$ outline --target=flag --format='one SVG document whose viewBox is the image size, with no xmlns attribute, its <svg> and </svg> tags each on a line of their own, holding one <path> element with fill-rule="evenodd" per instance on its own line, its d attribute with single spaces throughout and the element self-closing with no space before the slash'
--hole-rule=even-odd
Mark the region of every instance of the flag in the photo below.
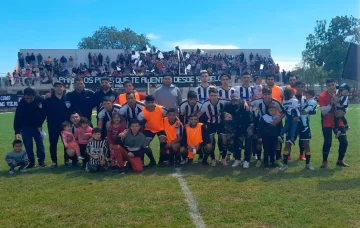
<svg viewBox="0 0 360 228">
<path fill-rule="evenodd" d="M 163 54 L 159 51 L 158 56 L 159 59 L 163 59 L 164 58 Z"/>
</svg>

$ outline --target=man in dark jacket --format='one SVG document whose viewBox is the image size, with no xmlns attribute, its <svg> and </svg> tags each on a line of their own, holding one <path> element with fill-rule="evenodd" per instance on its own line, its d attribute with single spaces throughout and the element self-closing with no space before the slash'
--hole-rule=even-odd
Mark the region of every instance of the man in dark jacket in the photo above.
<svg viewBox="0 0 360 228">
<path fill-rule="evenodd" d="M 93 98 L 94 94 L 94 92 L 85 88 L 84 82 L 83 78 L 79 77 L 76 77 L 74 83 L 74 91 L 68 93 L 67 96 L 67 101 L 71 108 L 70 108 L 72 112 L 76 112 L 80 114 L 80 116 L 86 117 L 90 122 L 93 108 L 95 107 Z"/>
<path fill-rule="evenodd" d="M 101 78 L 101 83 L 100 81 L 101 88 L 102 89 L 96 92 L 95 93 L 93 97 L 94 105 L 95 107 L 96 105 L 97 112 L 97 116 L 99 113 L 103 108 L 103 98 L 105 97 L 109 97 L 113 103 L 119 94 L 115 91 L 115 90 L 111 88 L 111 84 L 109 78 L 105 77 L 103 78 Z"/>
<path fill-rule="evenodd" d="M 31 168 L 35 167 L 35 161 L 33 149 L 33 139 L 35 140 L 37 151 L 38 162 L 39 166 L 44 167 L 46 166 L 44 162 L 45 158 L 45 152 L 43 140 L 41 132 L 42 132 L 42 125 L 45 119 L 45 114 L 43 108 L 43 99 L 36 95 L 35 91 L 31 88 L 26 88 L 24 91 L 24 98 L 20 101 L 15 113 L 14 122 L 15 139 L 20 139 L 20 133 L 23 140 L 24 145 L 29 159 L 29 164 L 26 168 Z"/>
<path fill-rule="evenodd" d="M 244 101 L 241 100 L 239 94 L 236 93 L 231 95 L 231 103 L 225 105 L 224 110 L 225 113 L 229 113 L 232 117 L 232 121 L 231 121 L 230 125 L 233 130 L 233 139 L 232 152 L 234 153 L 235 161 L 232 167 L 238 167 L 241 163 L 241 151 L 240 147 L 243 147 L 243 144 L 245 144 L 243 168 L 249 168 L 249 166 L 251 155 L 251 138 L 252 132 L 248 131 L 249 128 L 253 123 L 251 112 L 246 110 L 244 106 Z M 226 125 L 229 124 L 225 122 L 225 131 L 228 131 Z"/>
<path fill-rule="evenodd" d="M 59 82 L 55 82 L 53 86 L 54 86 L 54 91 L 51 95 L 51 97 L 45 99 L 43 103 L 43 107 L 47 118 L 50 148 L 50 151 L 52 163 L 51 168 L 57 168 L 57 146 L 58 140 L 62 130 L 62 122 L 70 120 L 70 103 L 66 101 L 66 95 L 64 89 L 63 83 Z M 64 161 L 67 162 L 68 158 L 64 149 Z"/>
</svg>

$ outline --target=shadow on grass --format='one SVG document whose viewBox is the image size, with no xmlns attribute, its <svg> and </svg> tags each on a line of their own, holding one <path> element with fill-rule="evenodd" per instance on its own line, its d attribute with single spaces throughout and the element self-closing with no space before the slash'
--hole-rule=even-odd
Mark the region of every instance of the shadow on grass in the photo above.
<svg viewBox="0 0 360 228">
<path fill-rule="evenodd" d="M 261 168 L 255 168 L 255 161 L 251 161 L 249 169 L 244 169 L 240 167 L 234 168 L 230 167 L 234 162 L 230 162 L 228 166 L 224 166 L 218 162 L 216 167 L 206 166 L 200 164 L 196 162 L 190 165 L 181 166 L 182 173 L 184 177 L 193 176 L 202 176 L 209 179 L 222 178 L 236 178 L 237 181 L 244 182 L 253 179 L 260 178 L 265 182 L 273 180 L 305 178 L 324 178 L 332 176 L 336 171 L 336 169 L 317 169 L 314 171 L 303 170 L 293 172 L 292 169 L 298 169 L 299 163 L 298 161 L 293 161 L 289 162 L 289 168 L 286 172 L 282 173 L 279 172 L 278 168 L 273 168 L 268 172 Z M 55 170 L 48 167 L 44 168 L 36 168 L 27 170 L 27 172 L 21 174 L 17 173 L 11 177 L 6 169 L 0 172 L 0 177 L 12 178 L 14 176 L 23 175 L 35 175 L 40 174 L 63 175 L 65 174 L 67 178 L 80 178 L 78 177 L 101 181 L 106 178 L 111 178 L 118 179 L 130 175 L 153 176 L 168 176 L 176 172 L 173 166 L 171 166 L 160 168 L 157 167 L 145 168 L 142 173 L 135 173 L 130 170 L 128 170 L 124 175 L 117 171 L 105 170 L 107 171 L 99 171 L 95 173 L 88 173 L 82 169 L 80 165 L 75 168 L 71 168 L 63 166 L 59 166 Z M 360 180 L 358 185 L 360 187 Z"/>
<path fill-rule="evenodd" d="M 353 179 L 339 180 L 331 180 L 327 181 L 323 180 L 320 180 L 318 184 L 318 190 L 333 191 L 344 190 L 360 188 L 360 180 L 357 178 Z"/>
</svg>

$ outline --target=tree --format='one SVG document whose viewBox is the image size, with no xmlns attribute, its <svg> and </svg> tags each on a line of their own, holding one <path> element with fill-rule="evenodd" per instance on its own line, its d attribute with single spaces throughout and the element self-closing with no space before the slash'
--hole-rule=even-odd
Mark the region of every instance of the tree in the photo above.
<svg viewBox="0 0 360 228">
<path fill-rule="evenodd" d="M 323 70 L 327 72 L 330 77 L 340 77 L 343 70 L 343 63 L 345 60 L 348 48 L 351 42 L 359 44 L 360 42 L 360 19 L 355 18 L 352 16 L 338 16 L 333 18 L 328 27 L 326 20 L 316 21 L 316 26 L 313 34 L 310 34 L 307 38 L 306 48 L 302 53 L 302 57 L 304 64 L 309 66 L 309 68 L 314 69 L 321 66 Z"/>
<path fill-rule="evenodd" d="M 150 40 L 143 34 L 138 34 L 128 28 L 123 29 L 125 30 L 119 31 L 116 27 L 112 26 L 110 27 L 102 26 L 91 36 L 82 38 L 82 39 L 78 44 L 78 49 L 119 49 L 136 50 L 141 51 L 146 45 L 150 45 Z"/>
<path fill-rule="evenodd" d="M 294 71 L 292 73 L 300 77 L 302 81 L 306 82 L 310 87 L 313 87 L 313 85 L 318 84 L 321 86 L 324 84 L 325 80 L 328 76 L 328 73 L 321 67 L 314 65 L 305 65 L 303 61 L 296 66 Z"/>
</svg>

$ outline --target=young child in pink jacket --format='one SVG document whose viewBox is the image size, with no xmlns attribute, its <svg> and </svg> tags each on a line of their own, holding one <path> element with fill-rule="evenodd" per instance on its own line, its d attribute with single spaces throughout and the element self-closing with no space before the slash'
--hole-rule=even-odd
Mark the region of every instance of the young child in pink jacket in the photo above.
<svg viewBox="0 0 360 228">
<path fill-rule="evenodd" d="M 80 126 L 75 132 L 74 136 L 77 141 L 80 148 L 80 153 L 83 158 L 84 156 L 83 164 L 83 168 L 85 168 L 86 164 L 88 161 L 88 157 L 86 153 L 86 148 L 89 140 L 92 136 L 92 128 L 90 127 L 90 123 L 88 119 L 84 117 L 81 117 L 80 122 L 79 121 Z"/>
<path fill-rule="evenodd" d="M 67 150 L 68 151 L 66 151 L 69 156 L 75 152 L 76 156 L 77 156 L 78 160 L 82 160 L 85 158 L 81 156 L 80 151 L 79 145 L 78 145 L 72 132 L 72 125 L 70 122 L 66 121 L 62 123 L 62 127 L 63 131 L 61 132 L 61 136 L 63 140 L 64 145 Z"/>
</svg>

